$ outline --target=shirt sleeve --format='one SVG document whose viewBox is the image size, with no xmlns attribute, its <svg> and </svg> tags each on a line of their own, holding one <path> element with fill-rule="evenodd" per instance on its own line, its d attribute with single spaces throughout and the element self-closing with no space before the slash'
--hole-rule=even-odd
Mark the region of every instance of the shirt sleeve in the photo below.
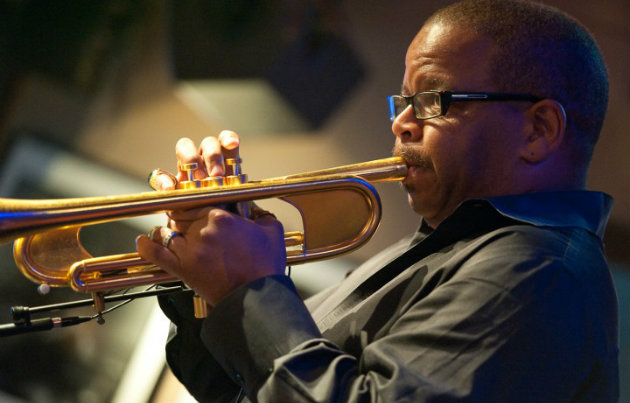
<svg viewBox="0 0 630 403">
<path fill-rule="evenodd" d="M 434 401 L 520 401 L 558 401 L 577 397 L 580 383 L 588 378 L 590 342 L 584 302 L 584 291 L 564 269 L 560 260 L 544 255 L 520 260 L 510 252 L 497 254 L 489 253 L 468 261 L 455 277 L 422 298 L 412 299 L 383 335 L 367 343 L 359 357 L 352 356 L 322 337 L 290 280 L 283 276 L 265 277 L 239 288 L 218 305 L 204 322 L 201 333 L 204 344 L 232 380 L 242 385 L 252 401 L 331 401 L 338 402 L 389 401 L 429 402 Z M 501 277 L 491 274 L 498 269 L 518 283 L 514 287 L 501 283 Z"/>
<path fill-rule="evenodd" d="M 240 386 L 232 382 L 223 369 L 205 347 L 201 341 L 200 336 L 202 320 L 194 318 L 193 310 L 192 297 L 191 293 L 178 293 L 158 298 L 159 304 L 164 313 L 172 321 L 166 348 L 166 360 L 173 373 L 180 382 L 185 385 L 190 394 L 200 401 L 207 402 L 220 402 L 233 401 L 240 391 Z"/>
</svg>

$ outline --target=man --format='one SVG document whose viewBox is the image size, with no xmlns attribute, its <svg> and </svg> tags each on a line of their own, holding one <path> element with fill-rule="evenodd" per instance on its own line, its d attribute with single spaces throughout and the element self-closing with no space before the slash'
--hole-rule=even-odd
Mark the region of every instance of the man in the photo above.
<svg viewBox="0 0 630 403">
<path fill-rule="evenodd" d="M 246 220 L 218 208 L 171 213 L 170 228 L 158 227 L 152 237 L 139 236 L 137 249 L 144 256 L 180 277 L 213 307 L 206 320 L 192 319 L 189 297 L 179 296 L 160 301 L 176 328 L 167 347 L 168 361 L 177 376 L 200 401 L 229 401 L 241 391 L 252 401 L 615 401 L 618 396 L 616 304 L 615 293 L 602 250 L 601 238 L 611 203 L 605 194 L 583 191 L 588 163 L 603 120 L 607 97 L 607 77 L 603 61 L 591 37 L 572 18 L 541 4 L 502 0 L 481 0 L 458 3 L 438 12 L 426 22 L 408 49 L 401 95 L 389 98 L 396 144 L 393 153 L 404 157 L 410 169 L 404 183 L 411 207 L 422 217 L 418 233 L 381 253 L 351 273 L 343 282 L 303 303 L 285 273 L 285 256 L 281 225 L 268 214 L 258 211 Z M 221 153 L 235 153 L 239 140 L 233 132 L 223 132 L 218 139 L 208 138 L 197 149 L 191 141 L 183 138 L 177 145 L 178 161 L 204 163 L 198 175 L 222 173 Z M 174 186 L 165 180 L 162 189 Z"/>
</svg>

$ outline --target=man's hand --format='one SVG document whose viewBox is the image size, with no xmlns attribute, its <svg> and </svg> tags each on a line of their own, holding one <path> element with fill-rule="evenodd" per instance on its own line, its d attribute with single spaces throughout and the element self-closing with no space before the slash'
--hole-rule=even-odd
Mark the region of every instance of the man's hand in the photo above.
<svg viewBox="0 0 630 403">
<path fill-rule="evenodd" d="M 198 149 L 192 140 L 188 138 L 181 138 L 176 145 L 176 152 L 178 172 L 173 182 L 173 176 L 163 171 L 155 173 L 151 179 L 151 184 L 155 190 L 170 190 L 175 189 L 178 183 L 188 179 L 186 171 L 181 168 L 187 164 L 197 163 L 197 168 L 193 172 L 194 179 L 203 179 L 209 176 L 225 176 L 225 170 L 224 161 L 228 158 L 238 158 L 240 140 L 237 134 L 232 131 L 225 130 L 220 133 L 218 137 L 207 137 L 202 140 Z"/>
<path fill-rule="evenodd" d="M 168 226 L 154 228 L 150 237 L 146 235 L 139 236 L 136 241 L 139 254 L 182 280 L 211 305 L 215 305 L 234 289 L 257 278 L 284 273 L 286 262 L 286 252 L 284 244 L 284 233 L 281 223 L 270 214 L 258 208 L 254 208 L 250 220 L 216 207 L 205 207 L 190 210 L 170 212 Z M 238 157 L 239 139 L 235 132 L 223 131 L 218 138 L 208 137 L 203 140 L 198 149 L 190 139 L 180 139 L 175 147 L 179 167 L 184 164 L 197 163 L 197 168 L 193 173 L 195 179 L 202 179 L 207 176 L 221 176 L 226 172 L 223 163 L 226 158 Z M 162 174 L 152 182 L 158 190 L 168 190 L 177 187 L 168 174 Z M 186 180 L 186 173 L 179 168 L 177 177 L 178 181 Z"/>
</svg>

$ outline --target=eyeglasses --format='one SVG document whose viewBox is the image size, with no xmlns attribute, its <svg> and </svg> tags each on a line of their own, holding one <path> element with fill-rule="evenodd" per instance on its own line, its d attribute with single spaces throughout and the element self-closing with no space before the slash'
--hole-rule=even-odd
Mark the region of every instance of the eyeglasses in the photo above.
<svg viewBox="0 0 630 403">
<path fill-rule="evenodd" d="M 411 96 L 393 95 L 387 98 L 389 108 L 390 120 L 393 122 L 395 118 L 405 110 L 408 106 L 412 105 L 417 119 L 424 120 L 433 118 L 445 115 L 449 107 L 452 102 L 468 101 L 524 101 L 537 102 L 543 99 L 532 95 L 504 93 L 467 92 L 436 91 L 435 90 L 419 92 Z"/>
</svg>

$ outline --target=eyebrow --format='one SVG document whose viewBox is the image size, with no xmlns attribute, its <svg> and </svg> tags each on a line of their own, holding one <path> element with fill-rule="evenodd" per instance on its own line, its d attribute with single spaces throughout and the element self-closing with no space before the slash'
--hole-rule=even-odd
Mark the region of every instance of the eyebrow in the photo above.
<svg viewBox="0 0 630 403">
<path fill-rule="evenodd" d="M 426 85 L 427 89 L 438 90 L 442 90 L 446 88 L 446 84 L 445 81 L 440 78 L 436 77 L 431 77 L 425 80 L 424 80 L 423 84 Z M 401 94 L 410 94 L 411 96 L 409 88 L 403 83 L 401 87 Z"/>
</svg>

